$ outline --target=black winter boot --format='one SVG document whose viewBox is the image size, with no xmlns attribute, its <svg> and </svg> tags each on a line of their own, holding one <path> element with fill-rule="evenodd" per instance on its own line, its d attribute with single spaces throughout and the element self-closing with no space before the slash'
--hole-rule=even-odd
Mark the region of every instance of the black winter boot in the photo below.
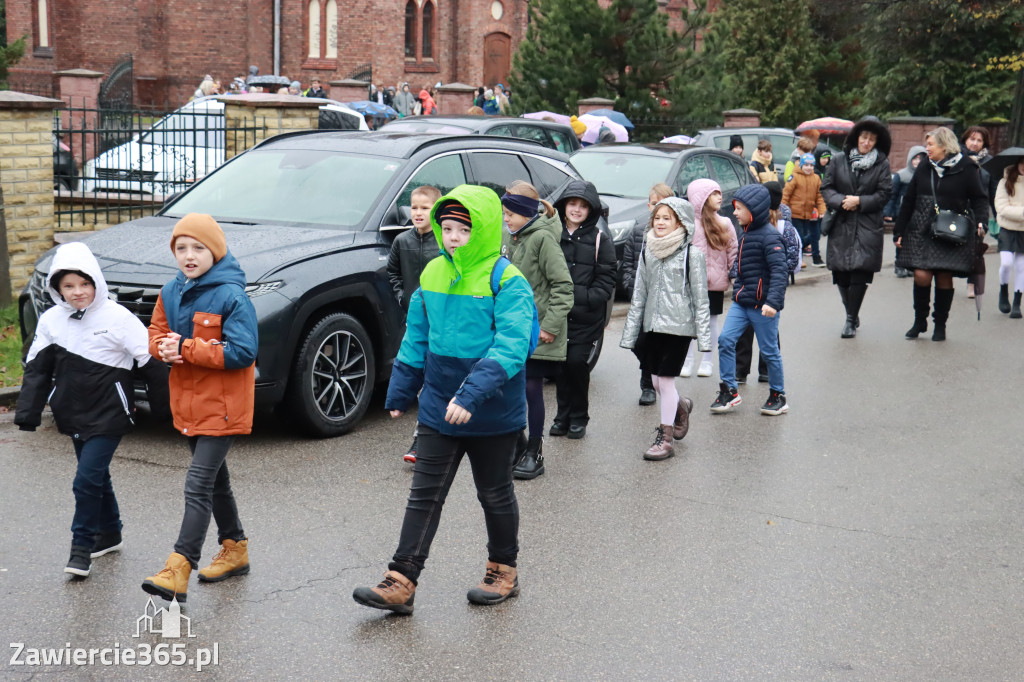
<svg viewBox="0 0 1024 682">
<path fill-rule="evenodd" d="M 998 308 L 1001 313 L 1006 314 L 1011 312 L 1011 305 L 1009 299 L 1009 295 L 1008 284 L 1001 284 L 1000 287 L 998 302 Z"/>
<path fill-rule="evenodd" d="M 1022 317 L 1021 306 L 1022 292 L 1015 290 L 1012 307 L 1009 317 L 1013 319 L 1021 319 Z"/>
<path fill-rule="evenodd" d="M 846 306 L 847 312 L 846 323 L 841 335 L 842 338 L 852 338 L 856 336 L 856 330 L 859 326 L 859 310 L 862 304 L 867 288 L 867 284 L 854 284 L 847 288 Z"/>
<path fill-rule="evenodd" d="M 928 328 L 927 320 L 930 306 L 931 288 L 930 284 L 925 286 L 914 285 L 913 294 L 915 317 L 914 325 L 906 332 L 906 338 L 911 339 L 915 339 Z"/>
<path fill-rule="evenodd" d="M 638 402 L 641 406 L 651 405 L 655 403 L 657 399 L 657 395 L 655 391 L 650 373 L 641 370 L 640 384 L 641 390 L 641 395 Z"/>
<path fill-rule="evenodd" d="M 946 323 L 954 296 L 954 289 L 936 289 L 933 315 L 934 327 L 932 338 L 933 341 L 946 341 Z"/>
<path fill-rule="evenodd" d="M 542 438 L 529 438 L 525 454 L 522 459 L 513 469 L 513 475 L 515 479 L 529 480 L 533 479 L 543 474 L 545 469 L 542 451 Z"/>
</svg>

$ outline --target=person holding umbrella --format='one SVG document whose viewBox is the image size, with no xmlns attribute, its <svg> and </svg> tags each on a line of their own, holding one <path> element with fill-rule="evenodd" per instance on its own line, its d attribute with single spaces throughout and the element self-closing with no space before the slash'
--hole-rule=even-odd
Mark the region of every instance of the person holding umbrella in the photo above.
<svg viewBox="0 0 1024 682">
<path fill-rule="evenodd" d="M 1000 278 L 999 311 L 1015 319 L 1022 319 L 1021 301 L 1024 290 L 1024 148 L 1015 147 L 1007 150 L 992 160 L 1012 161 L 1005 168 L 1002 179 L 998 183 L 995 195 L 995 207 L 1000 231 L 998 237 L 998 247 L 1000 255 Z M 1012 306 L 1009 300 L 1008 290 L 1011 270 L 1014 274 L 1014 293 Z M 1007 154 L 1016 151 L 1015 155 Z"/>
</svg>

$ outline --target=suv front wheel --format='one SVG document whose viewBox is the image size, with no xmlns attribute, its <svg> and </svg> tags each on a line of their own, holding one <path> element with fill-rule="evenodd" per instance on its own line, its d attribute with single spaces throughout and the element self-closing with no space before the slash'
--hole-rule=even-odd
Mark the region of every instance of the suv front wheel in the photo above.
<svg viewBox="0 0 1024 682">
<path fill-rule="evenodd" d="M 312 435 L 322 437 L 338 436 L 351 430 L 363 416 L 368 408 L 373 392 L 375 369 L 373 346 L 363 325 L 351 315 L 335 312 L 322 318 L 312 327 L 299 347 L 289 384 L 286 403 L 303 430 Z"/>
</svg>

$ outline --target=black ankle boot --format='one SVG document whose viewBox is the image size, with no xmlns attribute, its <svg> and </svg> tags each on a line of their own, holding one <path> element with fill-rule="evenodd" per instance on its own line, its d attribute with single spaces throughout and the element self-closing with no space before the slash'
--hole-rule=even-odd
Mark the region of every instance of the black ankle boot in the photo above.
<svg viewBox="0 0 1024 682">
<path fill-rule="evenodd" d="M 844 298 L 847 314 L 846 319 L 846 323 L 841 334 L 841 338 L 852 338 L 856 336 L 856 331 L 859 326 L 859 312 L 865 296 L 867 288 L 867 284 L 855 284 L 846 288 L 846 294 Z"/>
<path fill-rule="evenodd" d="M 845 324 L 841 333 L 841 338 L 852 338 L 856 336 L 856 330 L 855 319 L 852 315 L 847 315 Z"/>
<path fill-rule="evenodd" d="M 1009 317 L 1013 319 L 1021 319 L 1022 317 L 1021 306 L 1022 292 L 1016 291 L 1014 295 L 1012 307 Z"/>
<path fill-rule="evenodd" d="M 529 438 L 527 448 L 525 454 L 520 462 L 514 467 L 513 472 L 514 478 L 524 480 L 531 480 L 543 474 L 545 469 L 542 451 L 542 438 Z"/>
<path fill-rule="evenodd" d="M 1011 305 L 1009 299 L 1009 295 L 1008 284 L 1001 284 L 1000 286 L 998 302 L 998 308 L 1001 313 L 1006 314 L 1011 312 Z"/>
<path fill-rule="evenodd" d="M 913 325 L 906 333 L 906 338 L 911 339 L 916 339 L 922 333 L 926 332 L 928 327 L 927 320 L 930 304 L 931 286 L 920 286 L 915 284 L 913 290 L 913 296 L 915 316 L 915 320 Z"/>
<path fill-rule="evenodd" d="M 954 289 L 936 289 L 933 315 L 934 327 L 932 338 L 933 341 L 946 341 L 946 324 L 954 295 Z"/>
</svg>

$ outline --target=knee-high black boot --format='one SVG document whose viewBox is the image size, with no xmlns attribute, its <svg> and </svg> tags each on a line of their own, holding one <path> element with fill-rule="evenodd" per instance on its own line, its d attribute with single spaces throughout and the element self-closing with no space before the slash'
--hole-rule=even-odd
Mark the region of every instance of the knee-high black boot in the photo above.
<svg viewBox="0 0 1024 682">
<path fill-rule="evenodd" d="M 846 312 L 847 323 L 844 327 L 842 334 L 841 333 L 842 338 L 847 338 L 854 335 L 855 331 L 848 336 L 847 335 L 848 327 L 852 329 L 851 325 L 849 323 L 850 318 L 849 299 L 849 294 L 850 286 L 836 285 Z"/>
<path fill-rule="evenodd" d="M 866 293 L 867 288 L 867 284 L 853 284 L 848 287 L 846 301 L 847 316 L 845 325 L 841 335 L 842 338 L 853 338 L 856 334 L 856 330 L 859 326 L 859 311 Z"/>
<path fill-rule="evenodd" d="M 946 340 L 946 323 L 954 296 L 954 289 L 940 289 L 936 288 L 933 316 L 934 326 L 932 341 L 942 341 Z"/>
<path fill-rule="evenodd" d="M 906 338 L 911 339 L 916 339 L 922 333 L 926 331 L 928 326 L 927 321 L 929 312 L 931 293 L 931 284 L 924 286 L 914 285 L 913 290 L 913 297 L 915 316 L 915 320 L 913 325 L 906 333 Z"/>
</svg>

